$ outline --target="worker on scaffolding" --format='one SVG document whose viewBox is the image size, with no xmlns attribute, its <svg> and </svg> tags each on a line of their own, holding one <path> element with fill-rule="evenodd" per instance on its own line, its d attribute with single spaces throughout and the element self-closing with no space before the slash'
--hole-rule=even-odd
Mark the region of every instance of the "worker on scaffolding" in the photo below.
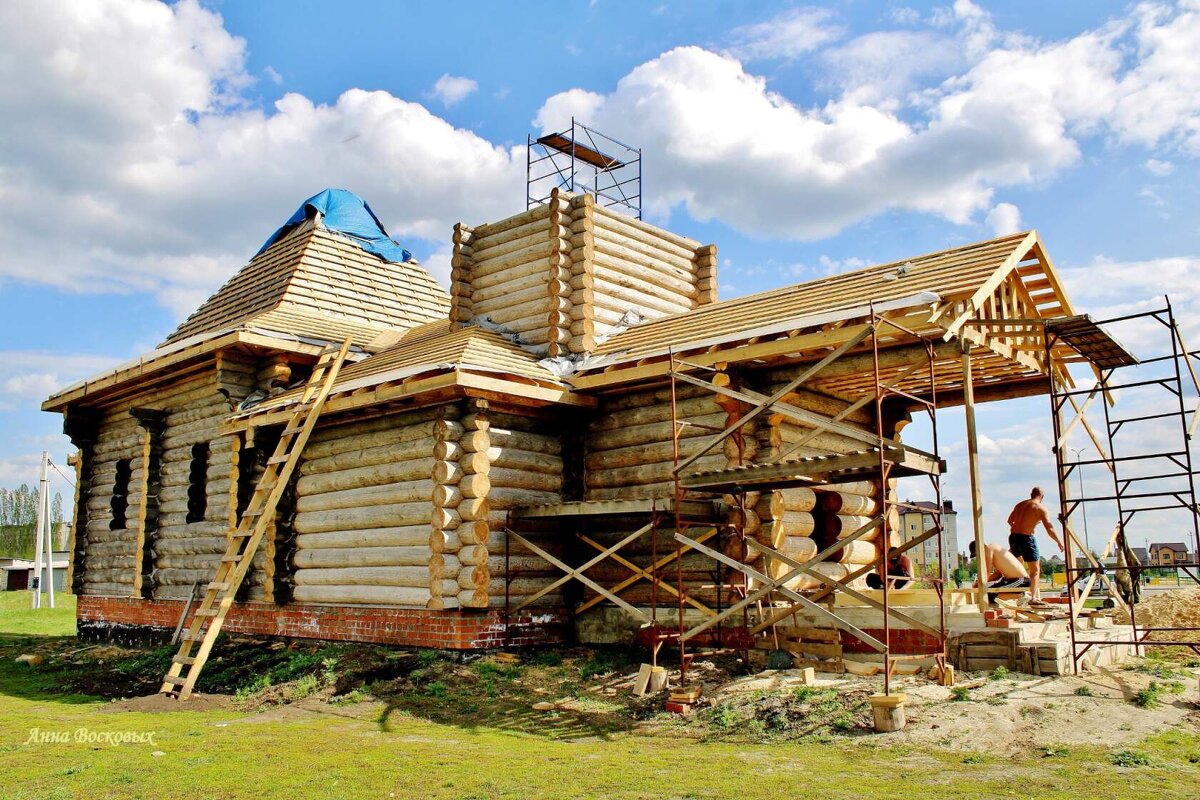
<svg viewBox="0 0 1200 800">
<path fill-rule="evenodd" d="M 1009 546 L 1014 555 L 1025 563 L 1030 578 L 1030 604 L 1042 604 L 1040 588 L 1040 554 L 1035 534 L 1036 526 L 1040 523 L 1061 551 L 1065 548 L 1055 532 L 1051 515 L 1041 502 L 1044 495 L 1040 487 L 1035 486 L 1031 490 L 1029 499 L 1021 501 L 1015 505 L 1007 520 L 1010 527 Z"/>
</svg>

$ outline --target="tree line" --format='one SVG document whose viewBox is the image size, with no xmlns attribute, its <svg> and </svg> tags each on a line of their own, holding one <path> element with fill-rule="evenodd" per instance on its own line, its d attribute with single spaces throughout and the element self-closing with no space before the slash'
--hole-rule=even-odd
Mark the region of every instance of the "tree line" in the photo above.
<svg viewBox="0 0 1200 800">
<path fill-rule="evenodd" d="M 22 483 L 17 489 L 0 488 L 0 556 L 31 559 L 35 552 L 35 539 L 37 516 L 38 490 Z M 51 500 L 51 520 L 57 535 L 57 525 L 63 521 L 63 499 L 60 492 L 55 492 Z M 62 547 L 63 543 L 55 540 L 55 547 Z"/>
</svg>

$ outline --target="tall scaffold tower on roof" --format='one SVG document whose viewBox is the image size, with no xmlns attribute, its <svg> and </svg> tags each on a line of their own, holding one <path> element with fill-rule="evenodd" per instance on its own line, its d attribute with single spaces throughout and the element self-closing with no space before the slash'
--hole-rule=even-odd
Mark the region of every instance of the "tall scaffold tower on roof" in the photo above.
<svg viewBox="0 0 1200 800">
<path fill-rule="evenodd" d="M 570 127 L 562 131 L 547 133 L 539 137 L 527 136 L 527 209 L 549 202 L 552 189 L 556 188 L 577 194 L 586 193 L 594 196 L 598 205 L 620 211 L 640 220 L 642 216 L 642 154 L 640 148 L 634 148 L 581 123 L 572 117 Z"/>
</svg>

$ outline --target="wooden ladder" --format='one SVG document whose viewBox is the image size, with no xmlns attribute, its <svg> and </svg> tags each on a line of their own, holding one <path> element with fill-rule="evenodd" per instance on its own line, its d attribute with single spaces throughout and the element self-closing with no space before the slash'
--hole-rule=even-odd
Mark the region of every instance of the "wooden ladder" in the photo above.
<svg viewBox="0 0 1200 800">
<path fill-rule="evenodd" d="M 305 445 L 312 432 L 351 345 L 349 337 L 342 344 L 323 351 L 280 438 L 238 526 L 231 534 L 229 544 L 212 581 L 207 585 L 203 599 L 182 636 L 180 648 L 163 680 L 160 692 L 183 700 L 189 697 L 266 531 L 274 519 L 277 506 L 297 465 Z"/>
</svg>

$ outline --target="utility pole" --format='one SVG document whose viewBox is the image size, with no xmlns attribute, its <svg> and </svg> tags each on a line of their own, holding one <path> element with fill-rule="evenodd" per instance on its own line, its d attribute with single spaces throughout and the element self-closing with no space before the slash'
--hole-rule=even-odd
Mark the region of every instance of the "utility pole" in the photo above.
<svg viewBox="0 0 1200 800">
<path fill-rule="evenodd" d="M 50 518 L 50 500 L 48 471 L 49 465 L 49 453 L 43 450 L 40 470 L 37 515 L 35 526 L 35 553 L 32 592 L 32 607 L 36 609 L 41 607 L 41 592 L 45 589 L 49 608 L 55 608 L 53 579 L 53 541 L 52 524 Z"/>
</svg>

